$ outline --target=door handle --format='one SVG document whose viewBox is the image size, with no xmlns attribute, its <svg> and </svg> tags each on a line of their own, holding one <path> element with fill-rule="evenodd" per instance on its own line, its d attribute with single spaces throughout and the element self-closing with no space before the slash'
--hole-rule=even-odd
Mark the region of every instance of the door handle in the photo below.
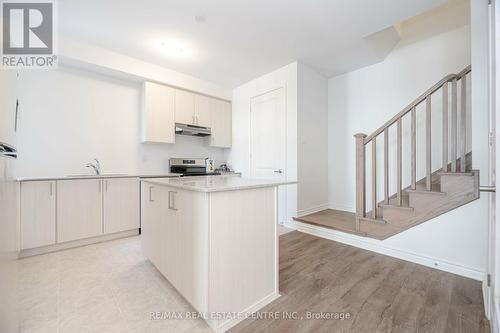
<svg viewBox="0 0 500 333">
<path fill-rule="evenodd" d="M 276 173 L 282 174 L 284 172 L 280 169 L 276 170 L 273 172 Z"/>
</svg>

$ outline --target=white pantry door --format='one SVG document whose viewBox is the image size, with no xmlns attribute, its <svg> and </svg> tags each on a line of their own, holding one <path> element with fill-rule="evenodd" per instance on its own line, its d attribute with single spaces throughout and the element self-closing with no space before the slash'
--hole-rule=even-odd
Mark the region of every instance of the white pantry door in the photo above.
<svg viewBox="0 0 500 333">
<path fill-rule="evenodd" d="M 280 88 L 261 95 L 251 98 L 251 134 L 250 151 L 251 177 L 258 179 L 286 180 L 286 116 L 285 93 L 284 88 Z M 286 191 L 284 187 L 281 187 L 279 193 L 278 219 L 280 224 L 284 223 L 286 216 Z"/>
</svg>

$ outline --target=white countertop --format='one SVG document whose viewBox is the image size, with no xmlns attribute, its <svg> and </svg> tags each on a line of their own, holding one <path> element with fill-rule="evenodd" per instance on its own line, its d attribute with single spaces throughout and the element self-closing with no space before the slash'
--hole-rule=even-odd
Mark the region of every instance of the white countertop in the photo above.
<svg viewBox="0 0 500 333">
<path fill-rule="evenodd" d="M 220 176 L 203 176 L 193 177 L 171 178 L 159 178 L 143 179 L 143 181 L 150 183 L 188 190 L 203 192 L 214 192 L 238 190 L 257 188 L 278 186 L 281 185 L 296 184 L 296 182 L 272 180 L 253 179 L 230 176 L 218 175 Z"/>
<path fill-rule="evenodd" d="M 112 174 L 90 175 L 76 175 L 72 176 L 40 177 L 25 177 L 15 179 L 19 182 L 32 181 L 49 181 L 64 180 L 87 179 L 99 179 L 122 178 L 139 178 L 143 179 L 152 178 L 160 178 L 180 177 L 182 174 L 172 173 L 166 173 L 162 174 Z"/>
</svg>

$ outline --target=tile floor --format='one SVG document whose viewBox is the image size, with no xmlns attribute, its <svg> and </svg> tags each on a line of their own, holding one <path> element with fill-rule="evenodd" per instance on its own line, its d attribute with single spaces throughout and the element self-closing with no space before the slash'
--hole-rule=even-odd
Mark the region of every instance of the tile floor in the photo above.
<svg viewBox="0 0 500 333">
<path fill-rule="evenodd" d="M 155 311 L 194 311 L 191 307 L 143 256 L 139 237 L 132 237 L 18 260 L 19 293 L 18 316 L 21 332 L 73 333 L 80 332 L 176 332 L 181 333 L 212 332 L 203 320 L 150 320 L 150 312 Z"/>
</svg>

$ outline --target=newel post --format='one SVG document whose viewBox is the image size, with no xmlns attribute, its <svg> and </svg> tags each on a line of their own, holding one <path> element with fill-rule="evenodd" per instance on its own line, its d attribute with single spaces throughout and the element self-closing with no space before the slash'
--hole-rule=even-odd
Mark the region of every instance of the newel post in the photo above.
<svg viewBox="0 0 500 333">
<path fill-rule="evenodd" d="M 362 133 L 359 133 L 354 135 L 356 142 L 356 230 L 359 231 L 360 227 L 360 222 L 358 218 L 365 217 L 365 192 L 366 188 L 365 177 L 365 145 L 364 140 L 367 135 Z"/>
</svg>

